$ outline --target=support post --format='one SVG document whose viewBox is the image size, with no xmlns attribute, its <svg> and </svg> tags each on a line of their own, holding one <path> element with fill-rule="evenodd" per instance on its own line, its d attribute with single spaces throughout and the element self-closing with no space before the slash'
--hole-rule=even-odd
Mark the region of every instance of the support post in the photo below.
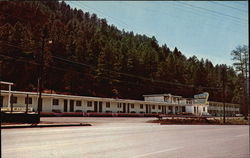
<svg viewBox="0 0 250 158">
<path fill-rule="evenodd" d="M 28 111 L 29 99 L 29 94 L 27 94 L 26 101 L 26 112 L 25 112 L 27 115 Z"/>
<path fill-rule="evenodd" d="M 1 93 L 2 87 L 1 86 L 1 82 L 0 82 L 0 105 L 1 103 L 0 108 L 0 113 L 2 110 L 1 106 L 2 108 L 3 106 L 3 101 L 1 101 L 2 98 L 3 100 Z M 2 66 L 3 61 L 1 59 L 0 62 L 0 81 L 2 79 L 2 73 L 1 72 L 3 71 Z"/>
<path fill-rule="evenodd" d="M 8 109 L 10 106 L 11 94 L 11 85 L 9 83 L 8 88 L 9 86 L 8 92 L 9 94 L 8 99 Z"/>
<path fill-rule="evenodd" d="M 12 93 L 11 95 L 10 104 L 11 110 L 11 114 L 13 111 L 13 100 L 14 98 Z"/>
<path fill-rule="evenodd" d="M 222 78 L 223 86 L 222 84 L 223 88 L 223 124 L 227 123 L 226 122 L 226 118 L 224 117 L 226 117 L 225 114 L 225 79 L 226 75 L 225 77 L 226 73 L 226 68 L 224 67 L 222 71 Z"/>
</svg>

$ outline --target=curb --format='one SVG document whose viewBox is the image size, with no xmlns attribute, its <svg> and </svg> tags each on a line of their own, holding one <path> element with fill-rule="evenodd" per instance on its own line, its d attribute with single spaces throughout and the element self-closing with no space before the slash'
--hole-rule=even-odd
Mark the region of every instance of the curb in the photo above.
<svg viewBox="0 0 250 158">
<path fill-rule="evenodd" d="M 18 128 L 36 128 L 51 127 L 62 127 L 77 126 L 93 126 L 90 124 L 83 123 L 85 124 L 79 123 L 81 124 L 54 124 L 54 125 L 52 124 L 48 125 L 50 124 L 46 125 L 47 124 L 38 125 L 40 124 L 36 125 L 15 125 L 17 126 L 9 125 L 3 125 L 2 124 L 1 129 Z"/>
</svg>

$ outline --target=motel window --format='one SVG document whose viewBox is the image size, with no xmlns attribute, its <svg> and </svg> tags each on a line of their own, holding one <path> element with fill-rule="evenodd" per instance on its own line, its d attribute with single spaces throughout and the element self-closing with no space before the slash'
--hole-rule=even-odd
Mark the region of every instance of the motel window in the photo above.
<svg viewBox="0 0 250 158">
<path fill-rule="evenodd" d="M 110 108 L 110 102 L 106 102 L 106 108 Z"/>
<path fill-rule="evenodd" d="M 159 111 L 161 108 L 160 104 L 158 107 Z"/>
<path fill-rule="evenodd" d="M 205 111 L 205 107 L 203 107 L 203 111 Z"/>
<path fill-rule="evenodd" d="M 87 102 L 87 107 L 92 107 L 92 102 L 90 101 Z"/>
<path fill-rule="evenodd" d="M 134 108 L 134 104 L 131 104 L 131 108 Z"/>
<path fill-rule="evenodd" d="M 82 105 L 81 101 L 76 101 L 76 106 L 81 106 Z"/>
<path fill-rule="evenodd" d="M 27 98 L 26 96 L 25 100 L 25 104 L 32 104 L 32 98 L 31 97 Z"/>
<path fill-rule="evenodd" d="M 11 98 L 10 102 L 14 104 L 18 103 L 17 102 L 17 97 L 11 96 Z"/>
<path fill-rule="evenodd" d="M 155 105 L 152 105 L 152 109 L 155 109 Z"/>
<path fill-rule="evenodd" d="M 57 99 L 53 99 L 53 103 L 51 104 L 55 105 L 59 105 L 59 100 Z"/>
<path fill-rule="evenodd" d="M 140 109 L 143 109 L 143 104 L 140 104 Z"/>
</svg>

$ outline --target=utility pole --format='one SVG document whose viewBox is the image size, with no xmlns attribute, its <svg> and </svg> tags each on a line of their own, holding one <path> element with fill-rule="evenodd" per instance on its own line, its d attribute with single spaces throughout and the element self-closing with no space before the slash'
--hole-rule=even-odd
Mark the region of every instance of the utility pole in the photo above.
<svg viewBox="0 0 250 158">
<path fill-rule="evenodd" d="M 42 111 L 42 97 L 43 81 L 43 72 L 44 60 L 43 62 L 44 55 L 44 51 L 45 41 L 47 34 L 47 28 L 46 25 L 43 31 L 42 42 L 42 48 L 40 57 L 39 61 L 40 59 L 39 66 L 39 71 L 38 86 L 39 95 L 38 102 L 38 113 L 40 116 L 40 112 Z"/>
<path fill-rule="evenodd" d="M 223 67 L 222 72 L 222 80 L 223 84 L 222 82 L 223 90 L 223 124 L 227 123 L 226 122 L 225 117 L 225 84 L 226 80 L 225 82 L 226 78 L 226 67 Z"/>
<path fill-rule="evenodd" d="M 2 89 L 1 84 L 0 82 L 0 103 L 1 104 L 0 107 L 0 113 L 2 109 L 1 108 L 2 106 L 3 108 L 3 98 L 1 94 L 1 89 L 2 91 L 1 87 Z M 0 71 L 1 69 L 0 74 L 0 81 L 2 80 L 2 71 L 3 73 L 2 65 L 3 61 L 1 59 L 0 62 Z M 0 144 L 1 144 L 1 143 L 0 142 Z"/>
</svg>

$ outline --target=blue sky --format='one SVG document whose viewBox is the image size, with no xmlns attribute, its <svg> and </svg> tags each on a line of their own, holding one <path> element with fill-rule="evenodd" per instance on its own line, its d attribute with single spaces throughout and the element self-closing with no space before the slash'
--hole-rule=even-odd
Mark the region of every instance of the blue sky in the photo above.
<svg viewBox="0 0 250 158">
<path fill-rule="evenodd" d="M 115 25 L 119 30 L 132 31 L 136 34 L 144 34 L 150 37 L 155 36 L 160 45 L 165 44 L 172 49 L 176 46 L 185 56 L 189 57 L 194 55 L 201 59 L 201 58 L 208 59 L 215 64 L 225 64 L 232 65 L 232 62 L 230 53 L 236 46 L 245 44 L 248 45 L 248 1 L 242 1 L 238 2 L 234 1 L 213 1 L 215 2 L 201 1 L 197 2 L 193 1 L 129 1 L 66 1 L 73 8 L 81 9 L 85 12 L 95 13 L 98 17 L 107 19 L 108 23 Z"/>
</svg>

